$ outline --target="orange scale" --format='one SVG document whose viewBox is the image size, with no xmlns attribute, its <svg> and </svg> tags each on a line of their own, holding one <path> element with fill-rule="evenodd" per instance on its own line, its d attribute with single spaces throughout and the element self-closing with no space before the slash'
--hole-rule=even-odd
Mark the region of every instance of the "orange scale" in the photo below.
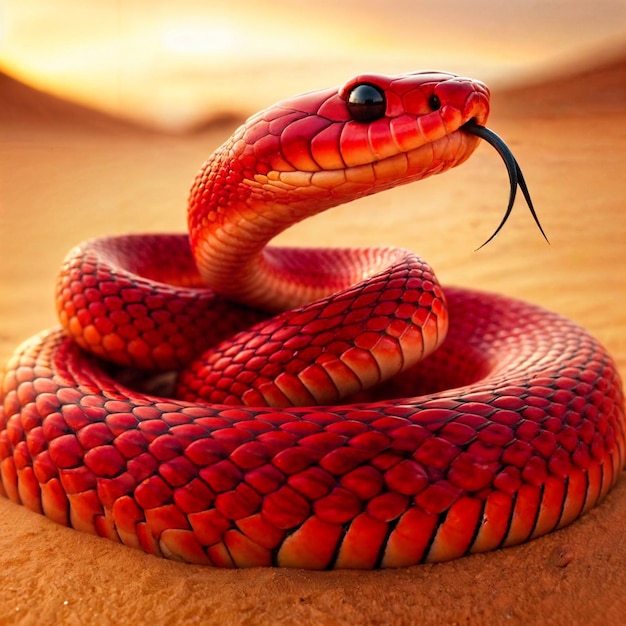
<svg viewBox="0 0 626 626">
<path fill-rule="evenodd" d="M 105 508 L 112 508 L 119 498 L 132 494 L 137 485 L 136 479 L 128 472 L 124 472 L 123 474 L 111 479 L 100 478 L 97 483 L 97 490 L 100 500 Z"/>
<path fill-rule="evenodd" d="M 411 508 L 404 513 L 391 533 L 387 541 L 380 567 L 404 567 L 414 565 L 422 562 L 432 538 L 436 531 L 438 518 L 436 515 L 430 514 L 417 508 Z"/>
<path fill-rule="evenodd" d="M 73 494 L 68 494 L 68 498 L 70 505 L 70 525 L 77 530 L 91 534 L 97 534 L 96 529 L 94 524 L 96 516 L 103 514 L 103 508 L 97 494 L 95 488 L 81 493 Z"/>
<path fill-rule="evenodd" d="M 392 139 L 389 118 L 382 118 L 369 124 L 367 129 L 369 142 L 371 150 L 377 161 L 382 160 L 397 155 L 399 151 Z"/>
<path fill-rule="evenodd" d="M 351 347 L 340 358 L 343 363 L 352 370 L 359 379 L 364 388 L 368 388 L 380 382 L 380 374 L 378 366 L 373 356 L 366 350 L 355 347 Z"/>
<path fill-rule="evenodd" d="M 32 460 L 26 442 L 22 440 L 17 443 L 14 448 L 13 453 L 13 458 L 15 462 L 15 465 L 18 471 L 24 468 L 30 467 Z"/>
<path fill-rule="evenodd" d="M 109 514 L 99 515 L 94 518 L 94 526 L 98 535 L 111 540 L 119 542 L 120 539 L 113 521 Z"/>
<path fill-rule="evenodd" d="M 63 487 L 67 494 L 73 494 L 83 492 L 91 489 L 95 489 L 97 485 L 97 478 L 86 466 L 82 465 L 75 468 L 67 469 L 59 469 L 59 478 Z"/>
<path fill-rule="evenodd" d="M 340 398 L 340 392 L 326 368 L 326 363 L 321 364 L 315 363 L 306 367 L 299 373 L 298 378 L 307 391 L 309 396 L 314 400 L 314 404 L 328 404 Z M 332 361 L 336 360 L 330 355 L 328 355 Z"/>
<path fill-rule="evenodd" d="M 312 158 L 325 170 L 341 170 L 345 168 L 345 164 L 340 149 L 340 141 L 343 125 L 334 123 L 317 132 L 310 142 L 310 147 Z"/>
<path fill-rule="evenodd" d="M 273 406 L 312 405 L 317 404 L 316 399 L 306 384 L 296 376 L 284 372 L 276 377 L 276 381 L 265 383 L 258 389 L 265 401 L 261 405 Z M 250 396 L 247 392 L 244 396 L 248 405 L 254 406 L 250 400 Z"/>
<path fill-rule="evenodd" d="M 464 497 L 456 501 L 447 512 L 444 522 L 439 527 L 425 559 L 429 562 L 439 562 L 461 557 L 470 550 L 475 532 L 482 518 L 483 504 L 479 499 Z"/>
<path fill-rule="evenodd" d="M 164 530 L 172 528 L 189 529 L 190 527 L 186 517 L 175 504 L 168 504 L 152 509 L 145 510 L 145 519 L 152 533 L 155 537 L 159 537 Z"/>
<path fill-rule="evenodd" d="M 484 552 L 496 549 L 501 545 L 504 540 L 506 534 L 513 510 L 513 497 L 509 494 L 498 491 L 491 493 L 486 499 L 479 529 L 470 550 L 473 553 Z"/>
<path fill-rule="evenodd" d="M 5 457 L 0 464 L 0 471 L 2 478 L 0 482 L 0 489 L 4 495 L 14 502 L 20 503 L 17 485 L 17 472 L 14 461 L 12 457 Z"/>
<path fill-rule="evenodd" d="M 588 481 L 586 472 L 576 469 L 572 469 L 568 474 L 567 493 L 563 507 L 561 518 L 559 522 L 559 527 L 566 526 L 579 517 L 584 508 L 588 492 Z"/>
<path fill-rule="evenodd" d="M 39 483 L 33 471 L 32 467 L 25 467 L 22 469 L 18 470 L 18 491 L 21 503 L 29 509 L 40 514 L 42 513 L 41 494 Z"/>
<path fill-rule="evenodd" d="M 335 568 L 358 569 L 372 569 L 376 567 L 381 552 L 385 543 L 388 531 L 388 524 L 374 519 L 365 512 L 354 518 L 344 535 L 335 564 Z"/>
<path fill-rule="evenodd" d="M 69 525 L 68 510 L 68 500 L 65 492 L 58 478 L 52 478 L 45 483 L 40 485 L 41 493 L 41 507 L 44 515 L 48 517 L 57 523 L 64 525 Z"/>
<path fill-rule="evenodd" d="M 283 156 L 292 166 L 301 171 L 317 171 L 321 169 L 311 153 L 311 148 L 310 137 L 318 133 L 331 124 L 331 122 L 323 118 L 317 117 L 306 117 L 299 120 L 295 121 L 284 129 L 280 137 L 280 152 Z"/>
<path fill-rule="evenodd" d="M 217 567 L 221 567 L 230 569 L 234 569 L 236 566 L 225 544 L 221 542 L 207 548 L 206 552 L 213 564 Z"/>
<path fill-rule="evenodd" d="M 248 537 L 236 530 L 228 530 L 224 536 L 224 543 L 235 566 L 240 568 L 249 567 L 268 567 L 272 565 L 272 551 L 269 549 L 253 541 Z"/>
<path fill-rule="evenodd" d="M 53 379 L 49 378 L 36 378 L 33 382 L 33 387 L 35 391 L 39 394 L 55 394 L 58 390 L 58 385 Z M 58 408 L 58 399 L 56 402 Z"/>
<path fill-rule="evenodd" d="M 188 513 L 187 518 L 199 542 L 204 546 L 210 546 L 216 544 L 221 541 L 226 530 L 233 527 L 233 523 L 215 509 L 210 509 L 193 513 Z"/>
<path fill-rule="evenodd" d="M 329 567 L 343 532 L 342 525 L 324 522 L 312 515 L 302 525 L 285 539 L 277 555 L 277 564 L 281 567 L 291 567 L 315 570 L 322 570 Z"/>
<path fill-rule="evenodd" d="M 211 559 L 207 555 L 195 536 L 192 531 L 180 529 L 165 529 L 159 537 L 159 546 L 164 556 L 174 560 L 201 565 L 212 565 Z"/>
<path fill-rule="evenodd" d="M 283 540 L 285 536 L 285 531 L 276 528 L 267 522 L 259 512 L 248 517 L 237 520 L 236 525 L 242 533 L 255 543 L 269 550 L 276 548 Z"/>
<path fill-rule="evenodd" d="M 529 539 L 536 525 L 541 509 L 541 502 L 542 498 L 540 489 L 526 484 L 522 484 L 518 492 L 515 503 L 508 532 L 502 545 L 506 546 L 511 545 L 516 545 Z"/>
<path fill-rule="evenodd" d="M 560 480 L 552 476 L 548 476 L 543 486 L 543 491 L 541 499 L 541 504 L 537 516 L 535 527 L 532 534 L 533 537 L 540 536 L 552 531 L 556 528 L 561 518 L 564 503 L 566 496 L 565 484 Z"/>
<path fill-rule="evenodd" d="M 153 535 L 145 522 L 141 522 L 136 525 L 136 535 L 140 549 L 149 554 L 162 557 L 163 555 L 157 540 Z"/>
<path fill-rule="evenodd" d="M 33 457 L 33 471 L 34 471 L 38 481 L 42 484 L 48 482 L 50 479 L 58 476 L 59 471 L 56 465 L 52 460 L 47 450 L 46 450 Z"/>
<path fill-rule="evenodd" d="M 102 346 L 105 351 L 112 353 L 121 352 L 124 348 L 126 344 L 124 340 L 120 336 L 116 334 L 111 333 L 109 334 L 105 334 L 102 338 Z"/>
<path fill-rule="evenodd" d="M 400 115 L 391 119 L 390 124 L 390 133 L 394 143 L 401 151 L 405 152 L 415 148 L 417 141 L 417 135 L 416 131 L 418 130 L 416 118 L 412 115 Z"/>
<path fill-rule="evenodd" d="M 587 471 L 588 483 L 588 489 L 584 509 L 585 512 L 592 508 L 597 504 L 601 497 L 602 477 L 602 471 L 599 465 L 593 464 L 583 471 Z"/>
<path fill-rule="evenodd" d="M 340 138 L 340 151 L 342 160 L 348 168 L 371 163 L 373 159 L 373 155 L 366 129 L 363 125 L 355 122 L 347 122 L 343 127 Z"/>
<path fill-rule="evenodd" d="M 421 116 L 417 118 L 417 126 L 419 131 L 426 141 L 432 141 L 444 135 L 445 134 L 445 130 L 442 125 L 442 121 L 438 111 L 430 114 Z"/>
<path fill-rule="evenodd" d="M 229 404 L 240 403 L 249 406 L 254 406 L 258 407 L 270 404 L 265 396 L 258 389 L 249 389 L 241 393 L 241 398 L 237 398 L 236 396 L 224 394 L 224 398 L 220 403 Z M 281 397 L 283 401 L 278 403 L 277 406 L 287 406 L 290 404 L 285 399 L 284 395 L 274 388 L 275 392 L 280 395 L 274 397 Z"/>
</svg>

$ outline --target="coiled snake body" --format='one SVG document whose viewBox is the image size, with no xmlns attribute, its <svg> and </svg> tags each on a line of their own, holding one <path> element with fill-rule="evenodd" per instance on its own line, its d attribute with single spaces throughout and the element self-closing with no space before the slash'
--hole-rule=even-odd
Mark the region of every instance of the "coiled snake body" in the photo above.
<svg viewBox="0 0 626 626">
<path fill-rule="evenodd" d="M 621 385 L 613 362 L 596 340 L 564 318 L 517 300 L 456 288 L 443 291 L 431 269 L 413 253 L 394 249 L 290 249 L 267 246 L 271 238 L 294 222 L 343 202 L 449 169 L 467 159 L 485 132 L 490 93 L 482 83 L 442 73 L 429 72 L 397 76 L 360 75 L 340 88 L 314 92 L 281 102 L 249 119 L 205 164 L 192 187 L 189 205 L 190 235 L 147 235 L 97 239 L 71 251 L 60 274 L 56 297 L 62 328 L 44 332 L 21 345 L 9 363 L 0 390 L 0 465 L 4 495 L 58 522 L 169 558 L 227 567 L 274 565 L 317 569 L 395 567 L 449 559 L 520 543 L 564 526 L 598 503 L 614 484 L 623 465 L 626 442 Z M 182 370 L 171 398 L 154 395 L 136 381 L 138 371 Z"/>
</svg>

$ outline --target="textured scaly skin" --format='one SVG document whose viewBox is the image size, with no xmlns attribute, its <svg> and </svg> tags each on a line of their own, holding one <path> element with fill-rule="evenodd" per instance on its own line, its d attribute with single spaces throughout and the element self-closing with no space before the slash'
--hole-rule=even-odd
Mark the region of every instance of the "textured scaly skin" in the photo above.
<svg viewBox="0 0 626 626">
<path fill-rule="evenodd" d="M 62 328 L 44 332 L 21 345 L 7 366 L 0 391 L 0 468 L 4 495 L 61 523 L 166 557 L 226 567 L 274 565 L 320 569 L 394 567 L 445 560 L 523 542 L 570 523 L 601 500 L 615 482 L 624 463 L 625 431 L 621 385 L 613 362 L 597 341 L 571 321 L 528 304 L 494 295 L 440 287 L 430 267 L 409 252 L 394 250 L 300 250 L 265 247 L 272 237 L 290 224 L 341 202 L 442 171 L 465 161 L 478 140 L 458 130 L 470 118 L 484 125 L 488 111 L 488 90 L 480 83 L 443 74 L 424 73 L 397 77 L 360 76 L 339 89 L 311 93 L 278 104 L 250 119 L 205 165 L 192 187 L 189 216 L 191 240 L 181 235 L 148 235 L 94 240 L 73 249 L 62 267 L 56 296 Z M 344 100 L 352 85 L 371 81 L 386 91 L 387 109 L 384 118 L 368 124 L 351 121 Z M 137 372 L 182 369 L 173 400 L 137 388 Z M 435 93 L 442 104 L 436 111 L 427 104 Z"/>
</svg>

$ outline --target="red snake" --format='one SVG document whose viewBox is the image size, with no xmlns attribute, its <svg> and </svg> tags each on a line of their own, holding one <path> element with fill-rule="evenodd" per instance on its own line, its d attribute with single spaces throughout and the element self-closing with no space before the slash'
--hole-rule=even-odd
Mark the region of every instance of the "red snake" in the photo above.
<svg viewBox="0 0 626 626">
<path fill-rule="evenodd" d="M 488 131 L 489 92 L 482 83 L 450 74 L 426 72 L 397 76 L 361 75 L 342 86 L 287 99 L 253 116 L 208 160 L 194 182 L 189 201 L 189 235 L 147 235 L 97 239 L 78 246 L 67 256 L 58 281 L 57 300 L 62 329 L 48 330 L 24 343 L 8 363 L 0 393 L 0 462 L 3 495 L 58 522 L 169 558 L 226 567 L 277 565 L 318 569 L 395 567 L 450 559 L 520 543 L 569 524 L 601 500 L 619 477 L 626 447 L 622 387 L 612 359 L 590 334 L 562 317 L 518 300 L 456 288 L 443 291 L 430 267 L 412 253 L 395 249 L 294 249 L 266 246 L 270 239 L 291 224 L 340 203 L 444 171 L 465 161 Z M 139 379 L 138 371 L 183 370 L 170 397 L 160 397 Z M 522 173 L 509 151 L 512 198 Z M 151 383 L 169 389 L 168 379 Z"/>
</svg>

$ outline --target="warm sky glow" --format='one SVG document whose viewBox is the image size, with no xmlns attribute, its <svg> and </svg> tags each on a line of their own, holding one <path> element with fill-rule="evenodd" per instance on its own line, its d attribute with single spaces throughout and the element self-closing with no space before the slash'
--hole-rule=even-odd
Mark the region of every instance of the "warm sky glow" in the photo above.
<svg viewBox="0 0 626 626">
<path fill-rule="evenodd" d="M 471 75 L 490 81 L 514 77 L 586 52 L 601 42 L 626 40 L 626 0 L 518 0 L 509 3 L 498 0 L 443 0 L 423 6 L 411 0 L 322 0 L 312 3 L 294 0 L 254 1 L 182 0 L 178 2 L 131 0 L 114 0 L 86 3 L 76 0 L 22 0 L 15 2 L 0 4 L 0 66 L 17 77 L 48 90 L 123 115 L 174 128 L 190 124 L 232 108 L 248 113 L 283 96 L 343 81 L 353 73 L 365 71 L 401 72 L 434 67 Z"/>
</svg>

